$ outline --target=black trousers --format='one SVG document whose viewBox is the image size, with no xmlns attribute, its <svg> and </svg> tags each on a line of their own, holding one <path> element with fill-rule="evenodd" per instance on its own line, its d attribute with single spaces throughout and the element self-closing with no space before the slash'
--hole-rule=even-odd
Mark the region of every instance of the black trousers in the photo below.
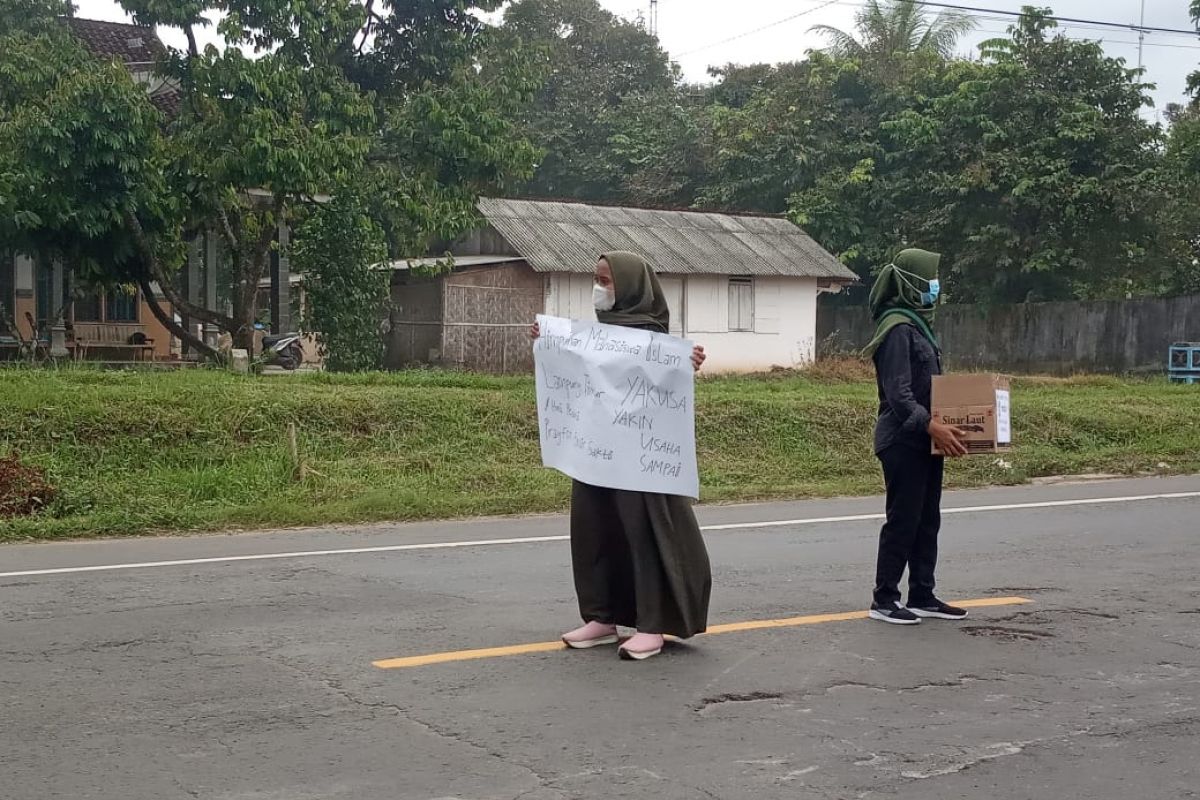
<svg viewBox="0 0 1200 800">
<path fill-rule="evenodd" d="M 909 606 L 925 605 L 934 599 L 938 538 L 941 522 L 940 506 L 944 471 L 944 458 L 904 445 L 893 445 L 878 454 L 884 473 L 886 488 L 886 520 L 880 534 L 874 594 L 874 603 L 885 606 L 892 605 L 901 599 L 899 584 L 907 565 L 909 572 Z"/>
</svg>

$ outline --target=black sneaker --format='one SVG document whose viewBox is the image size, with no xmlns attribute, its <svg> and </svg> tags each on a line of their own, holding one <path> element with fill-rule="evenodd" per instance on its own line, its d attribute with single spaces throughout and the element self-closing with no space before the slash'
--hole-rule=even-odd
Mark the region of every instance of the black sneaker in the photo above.
<svg viewBox="0 0 1200 800">
<path fill-rule="evenodd" d="M 921 619 L 897 600 L 891 608 L 873 603 L 868 614 L 869 618 L 893 624 L 906 625 L 913 625 L 921 623 Z"/>
<path fill-rule="evenodd" d="M 934 601 L 917 606 L 908 606 L 908 611 L 921 618 L 933 618 L 951 620 L 962 620 L 968 617 L 967 610 L 949 605 L 936 599 Z"/>
</svg>

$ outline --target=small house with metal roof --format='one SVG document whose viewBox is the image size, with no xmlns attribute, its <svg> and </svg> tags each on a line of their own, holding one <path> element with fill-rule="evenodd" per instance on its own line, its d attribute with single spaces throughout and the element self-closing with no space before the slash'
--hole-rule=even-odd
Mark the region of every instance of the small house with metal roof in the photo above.
<svg viewBox="0 0 1200 800">
<path fill-rule="evenodd" d="M 793 223 L 783 218 L 699 212 L 599 206 L 579 203 L 481 198 L 477 206 L 485 225 L 449 246 L 454 268 L 431 275 L 421 266 L 432 266 L 436 259 L 419 259 L 395 263 L 387 361 L 393 369 L 422 362 L 504 374 L 532 370 L 532 356 L 526 330 L 537 313 L 592 320 L 592 275 L 598 255 L 606 250 L 630 250 L 644 255 L 659 275 L 671 311 L 671 333 L 703 344 L 709 355 L 706 372 L 746 372 L 804 365 L 815 357 L 817 296 L 856 281 L 856 275 Z"/>
</svg>

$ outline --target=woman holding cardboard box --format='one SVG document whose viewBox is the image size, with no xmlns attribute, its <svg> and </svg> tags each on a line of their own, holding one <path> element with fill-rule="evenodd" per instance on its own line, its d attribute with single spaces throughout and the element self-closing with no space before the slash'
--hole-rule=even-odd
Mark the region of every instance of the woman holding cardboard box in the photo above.
<svg viewBox="0 0 1200 800">
<path fill-rule="evenodd" d="M 968 612 L 942 602 L 934 595 L 944 458 L 931 452 L 935 443 L 938 451 L 953 457 L 967 455 L 959 430 L 934 420 L 930 412 L 933 376 L 941 374 L 941 354 L 933 329 L 933 311 L 939 295 L 938 267 L 941 255 L 920 249 L 905 249 L 879 273 L 868 300 L 877 329 L 865 351 L 875 362 L 880 403 L 874 439 L 875 452 L 882 464 L 886 486 L 886 521 L 880 533 L 876 578 L 869 618 L 895 624 L 918 624 L 923 618 L 964 619 Z M 907 565 L 909 572 L 908 604 L 902 604 L 899 583 Z"/>
</svg>

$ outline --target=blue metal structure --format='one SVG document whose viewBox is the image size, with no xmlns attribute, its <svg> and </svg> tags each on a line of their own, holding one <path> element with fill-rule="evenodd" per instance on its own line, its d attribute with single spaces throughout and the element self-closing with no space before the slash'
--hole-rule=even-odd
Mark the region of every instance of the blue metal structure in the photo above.
<svg viewBox="0 0 1200 800">
<path fill-rule="evenodd" d="M 1194 342 L 1181 342 L 1170 345 L 1168 357 L 1168 373 L 1172 382 L 1191 384 L 1200 384 L 1200 343 Z"/>
</svg>

